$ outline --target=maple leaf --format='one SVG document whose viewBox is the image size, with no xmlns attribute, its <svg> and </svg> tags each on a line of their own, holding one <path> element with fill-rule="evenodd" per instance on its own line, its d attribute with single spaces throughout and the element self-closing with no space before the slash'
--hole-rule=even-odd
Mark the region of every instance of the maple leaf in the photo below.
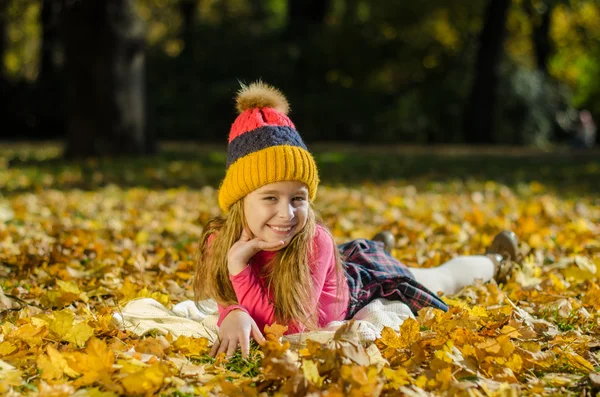
<svg viewBox="0 0 600 397">
<path fill-rule="evenodd" d="M 308 381 L 316 385 L 317 387 L 321 387 L 325 378 L 320 376 L 319 372 L 318 367 L 314 361 L 306 359 L 302 361 L 302 370 L 305 377 Z"/>
<path fill-rule="evenodd" d="M 42 339 L 48 334 L 48 330 L 45 325 L 41 325 L 37 326 L 31 323 L 27 323 L 14 330 L 10 334 L 10 336 L 24 341 L 31 347 L 39 345 L 42 343 Z"/>
<path fill-rule="evenodd" d="M 139 395 L 139 394 L 150 395 L 154 394 L 163 386 L 165 379 L 170 373 L 169 369 L 165 364 L 159 363 L 155 363 L 155 364 L 128 375 L 120 381 L 124 387 L 127 393 Z"/>
<path fill-rule="evenodd" d="M 70 367 L 65 357 L 55 348 L 51 345 L 48 345 L 46 351 L 47 351 L 47 355 L 38 356 L 37 363 L 38 368 L 42 371 L 41 376 L 43 380 L 61 379 L 65 375 L 74 378 L 80 375 L 77 371 Z"/>
<path fill-rule="evenodd" d="M 93 336 L 94 331 L 86 322 L 82 321 L 75 323 L 75 314 L 68 310 L 64 310 L 55 312 L 49 326 L 50 331 L 61 341 L 71 342 L 80 347 L 83 347 L 89 338 Z"/>
<path fill-rule="evenodd" d="M 181 352 L 187 356 L 192 355 L 201 355 L 205 354 L 209 352 L 209 343 L 208 339 L 204 338 L 194 338 L 181 335 L 177 338 L 173 344 L 173 347 Z"/>
<path fill-rule="evenodd" d="M 41 297 L 40 303 L 45 306 L 60 307 L 66 306 L 77 300 L 85 302 L 89 301 L 87 295 L 81 291 L 75 283 L 71 281 L 56 280 L 57 288 L 49 291 Z"/>
<path fill-rule="evenodd" d="M 65 353 L 64 356 L 71 368 L 83 375 L 75 381 L 75 385 L 90 385 L 96 382 L 105 383 L 110 383 L 110 375 L 114 370 L 113 366 L 115 359 L 115 355 L 113 351 L 109 349 L 105 342 L 96 338 L 90 338 L 85 349 L 85 354 L 80 352 Z"/>
<path fill-rule="evenodd" d="M 265 338 L 268 340 L 275 340 L 279 341 L 287 330 L 288 330 L 288 327 L 280 324 L 275 323 L 271 325 L 265 325 L 264 330 Z"/>
</svg>

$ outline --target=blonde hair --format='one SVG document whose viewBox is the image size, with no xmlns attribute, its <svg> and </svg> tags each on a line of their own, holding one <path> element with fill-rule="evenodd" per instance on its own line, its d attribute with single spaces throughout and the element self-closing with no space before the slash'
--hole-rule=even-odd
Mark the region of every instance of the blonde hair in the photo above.
<svg viewBox="0 0 600 397">
<path fill-rule="evenodd" d="M 318 318 L 317 305 L 313 304 L 318 298 L 313 296 L 313 286 L 309 263 L 313 256 L 313 243 L 317 224 L 322 224 L 311 205 L 308 212 L 307 222 L 300 232 L 295 235 L 287 246 L 279 250 L 268 267 L 270 271 L 266 276 L 266 287 L 272 294 L 275 311 L 275 321 L 286 326 L 292 323 L 301 324 L 308 330 L 318 329 Z M 239 240 L 243 229 L 247 226 L 243 206 L 243 198 L 232 205 L 226 217 L 215 217 L 207 223 L 201 236 L 193 284 L 196 301 L 212 298 L 224 306 L 238 303 L 229 275 L 227 259 L 229 250 L 233 244 Z M 338 290 L 337 295 L 339 299 L 339 286 L 345 281 L 341 259 L 336 246 L 334 250 Z"/>
</svg>

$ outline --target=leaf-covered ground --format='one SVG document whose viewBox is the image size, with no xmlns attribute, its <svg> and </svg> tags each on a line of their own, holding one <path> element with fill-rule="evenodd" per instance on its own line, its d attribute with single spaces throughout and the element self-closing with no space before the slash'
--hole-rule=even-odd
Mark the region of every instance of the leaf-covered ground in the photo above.
<svg viewBox="0 0 600 397">
<path fill-rule="evenodd" d="M 561 156 L 420 155 L 363 153 L 361 157 L 348 150 L 316 152 L 324 176 L 316 206 L 339 243 L 389 228 L 399 239 L 393 255 L 411 266 L 436 266 L 455 256 L 481 253 L 498 229 L 512 229 L 520 237 L 523 260 L 507 285 L 481 284 L 445 298 L 452 309 L 447 313 L 426 309 L 413 321 L 405 321 L 399 334 L 387 328 L 377 343 L 362 346 L 349 329 L 342 329 L 330 344 L 313 343 L 297 348 L 277 342 L 278 327 L 270 330 L 271 339 L 262 349 L 254 348 L 248 361 L 240 357 L 209 359 L 207 340 L 157 335 L 142 337 L 116 329 L 111 320 L 113 312 L 132 298 L 150 296 L 169 306 L 192 297 L 190 285 L 196 242 L 206 221 L 218 213 L 215 187 L 223 173 L 224 153 L 216 151 L 179 151 L 173 147 L 160 157 L 64 163 L 57 161 L 59 148 L 1 146 L 0 157 L 0 395 L 81 396 L 148 395 L 182 396 L 203 395 L 398 395 L 595 395 L 600 389 L 600 269 L 600 161 L 597 156 Z"/>
</svg>

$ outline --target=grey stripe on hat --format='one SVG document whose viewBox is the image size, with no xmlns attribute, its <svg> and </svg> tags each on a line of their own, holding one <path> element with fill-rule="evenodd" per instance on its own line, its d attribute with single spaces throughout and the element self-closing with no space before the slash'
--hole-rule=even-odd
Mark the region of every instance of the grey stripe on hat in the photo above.
<svg viewBox="0 0 600 397">
<path fill-rule="evenodd" d="M 307 148 L 296 130 L 290 127 L 284 126 L 265 126 L 246 132 L 236 137 L 229 143 L 228 150 L 227 168 L 237 160 L 251 153 L 273 146 L 287 145 L 300 147 L 307 150 Z"/>
</svg>

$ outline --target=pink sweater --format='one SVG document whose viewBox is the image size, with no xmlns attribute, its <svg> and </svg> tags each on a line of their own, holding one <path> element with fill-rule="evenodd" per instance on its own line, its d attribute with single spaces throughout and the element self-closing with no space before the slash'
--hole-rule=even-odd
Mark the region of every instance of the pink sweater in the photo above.
<svg viewBox="0 0 600 397">
<path fill-rule="evenodd" d="M 307 303 L 312 306 L 316 305 L 318 310 L 318 326 L 322 327 L 334 320 L 341 320 L 345 318 L 349 297 L 349 292 L 345 277 L 341 278 L 342 284 L 339 289 L 339 300 L 336 294 L 338 293 L 334 251 L 337 247 L 329 234 L 321 225 L 317 225 L 316 234 L 314 240 L 314 254 L 315 260 L 309 264 L 313 283 L 313 302 Z M 276 251 L 261 251 L 254 255 L 250 264 L 235 276 L 229 275 L 239 303 L 226 308 L 219 305 L 219 314 L 218 327 L 231 310 L 238 309 L 246 311 L 255 321 L 262 332 L 265 325 L 271 325 L 274 321 L 274 307 L 270 300 L 272 292 L 266 289 L 265 268 L 269 261 L 276 255 Z M 289 326 L 287 333 L 295 333 L 303 331 L 303 327 L 294 324 L 284 324 Z"/>
</svg>

